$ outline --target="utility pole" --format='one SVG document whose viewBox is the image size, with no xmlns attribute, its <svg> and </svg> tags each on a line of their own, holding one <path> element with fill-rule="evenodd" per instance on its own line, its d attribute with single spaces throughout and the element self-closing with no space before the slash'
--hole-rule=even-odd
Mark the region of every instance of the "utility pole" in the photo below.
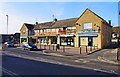
<svg viewBox="0 0 120 77">
<path fill-rule="evenodd" d="M 8 15 L 6 15 L 7 19 L 7 35 L 8 33 Z"/>
</svg>

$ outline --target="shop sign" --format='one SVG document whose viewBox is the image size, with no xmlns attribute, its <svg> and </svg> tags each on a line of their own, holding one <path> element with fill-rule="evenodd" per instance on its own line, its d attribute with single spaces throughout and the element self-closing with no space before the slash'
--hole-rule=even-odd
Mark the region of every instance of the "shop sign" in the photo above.
<svg viewBox="0 0 120 77">
<path fill-rule="evenodd" d="M 20 36 L 20 38 L 27 38 L 27 36 Z"/>
<path fill-rule="evenodd" d="M 60 35 L 60 37 L 73 37 L 75 35 Z"/>
<path fill-rule="evenodd" d="M 99 31 L 97 30 L 80 30 L 82 31 L 78 31 L 78 35 L 81 36 L 98 36 Z"/>
</svg>

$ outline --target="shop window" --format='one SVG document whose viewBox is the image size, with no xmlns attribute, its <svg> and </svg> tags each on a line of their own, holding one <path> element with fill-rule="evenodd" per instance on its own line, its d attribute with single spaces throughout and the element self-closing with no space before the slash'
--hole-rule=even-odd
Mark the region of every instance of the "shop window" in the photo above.
<svg viewBox="0 0 120 77">
<path fill-rule="evenodd" d="M 27 38 L 21 38 L 21 44 L 23 42 L 27 42 Z"/>
<path fill-rule="evenodd" d="M 57 44 L 57 38 L 56 37 L 52 37 L 51 42 L 51 44 Z"/>
<path fill-rule="evenodd" d="M 84 29 L 92 29 L 92 23 L 84 23 L 83 25 Z"/>
</svg>

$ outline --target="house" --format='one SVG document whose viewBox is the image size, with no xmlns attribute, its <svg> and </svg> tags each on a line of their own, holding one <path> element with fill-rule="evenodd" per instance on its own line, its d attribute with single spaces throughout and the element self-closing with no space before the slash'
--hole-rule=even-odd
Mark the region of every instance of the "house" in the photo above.
<svg viewBox="0 0 120 77">
<path fill-rule="evenodd" d="M 120 26 L 115 26 L 113 27 L 112 28 L 112 42 L 115 43 L 119 43 L 120 41 Z"/>
<path fill-rule="evenodd" d="M 35 43 L 36 40 L 34 38 L 34 33 L 35 35 L 34 29 L 34 25 L 32 24 L 24 23 L 21 28 L 20 31 L 20 43 L 25 42 L 31 42 Z"/>
<path fill-rule="evenodd" d="M 74 23 L 76 22 L 77 18 L 70 18 L 72 19 L 59 20 L 55 19 L 54 21 L 42 23 L 37 24 L 34 29 L 35 31 L 35 37 L 37 37 L 38 43 L 44 45 L 53 45 L 57 44 L 69 46 L 74 46 L 74 38 L 75 30 Z"/>
<path fill-rule="evenodd" d="M 89 9 L 87 8 L 78 19 L 75 24 L 77 32 L 76 34 L 75 43 L 75 47 L 84 46 L 98 46 L 98 48 L 103 48 L 109 46 L 111 43 L 111 36 L 112 30 L 111 21 L 109 21 L 109 23 L 99 16 L 93 12 Z"/>
</svg>

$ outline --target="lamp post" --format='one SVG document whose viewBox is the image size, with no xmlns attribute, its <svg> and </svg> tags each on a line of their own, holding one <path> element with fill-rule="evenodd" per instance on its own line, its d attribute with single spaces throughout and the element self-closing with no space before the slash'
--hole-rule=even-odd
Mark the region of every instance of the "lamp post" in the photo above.
<svg viewBox="0 0 120 77">
<path fill-rule="evenodd" d="M 6 15 L 7 19 L 7 35 L 8 33 L 8 15 Z"/>
</svg>

